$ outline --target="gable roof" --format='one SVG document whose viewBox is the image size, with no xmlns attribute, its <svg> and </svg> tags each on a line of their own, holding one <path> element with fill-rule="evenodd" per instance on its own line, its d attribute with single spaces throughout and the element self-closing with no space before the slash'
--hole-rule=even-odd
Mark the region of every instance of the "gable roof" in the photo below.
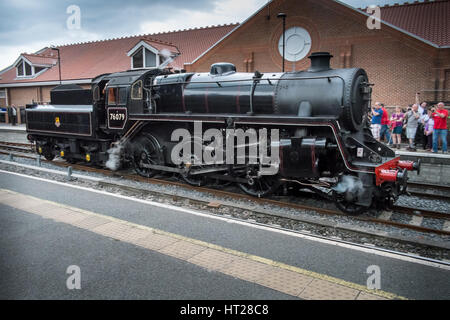
<svg viewBox="0 0 450 320">
<path fill-rule="evenodd" d="M 147 38 L 142 38 L 127 52 L 127 56 L 129 56 L 133 55 L 136 51 L 138 49 L 142 47 L 145 47 L 156 54 L 157 53 L 163 51 L 167 51 L 171 53 L 169 54 L 178 54 L 180 53 L 176 46 L 172 45 L 173 44 L 164 43 Z"/>
<path fill-rule="evenodd" d="M 52 56 L 33 54 L 22 54 L 21 57 L 23 57 L 27 60 L 33 65 L 44 66 L 51 66 L 56 64 L 57 62 L 57 56 Z"/>
<path fill-rule="evenodd" d="M 387 5 L 380 7 L 381 11 L 381 20 L 419 37 L 433 44 L 438 47 L 446 47 L 450 46 L 450 0 L 439 0 L 431 1 L 425 0 L 425 2 L 404 3 L 404 4 Z M 361 11 L 367 11 L 364 9 L 358 9 Z"/>
<path fill-rule="evenodd" d="M 149 41 L 150 45 L 160 50 L 165 49 L 181 53 L 171 63 L 172 68 L 182 69 L 184 64 L 192 61 L 221 38 L 235 28 L 238 24 L 229 24 L 207 27 L 145 35 L 140 35 L 121 38 L 58 46 L 61 60 L 61 77 L 63 81 L 86 79 L 91 79 L 100 74 L 117 72 L 130 69 L 131 63 L 127 53 L 141 40 Z M 58 64 L 33 79 L 17 79 L 14 66 L 7 67 L 1 74 L 0 85 L 18 85 L 39 82 L 49 83 L 53 81 L 59 81 Z M 44 48 L 34 54 L 21 54 L 25 57 L 47 62 L 58 57 L 58 51 L 51 48 Z"/>
</svg>

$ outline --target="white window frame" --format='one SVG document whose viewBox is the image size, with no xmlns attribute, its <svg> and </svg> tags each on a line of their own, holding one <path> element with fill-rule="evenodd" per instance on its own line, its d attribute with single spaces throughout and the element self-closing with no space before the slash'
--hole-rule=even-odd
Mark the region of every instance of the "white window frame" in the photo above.
<svg viewBox="0 0 450 320">
<path fill-rule="evenodd" d="M 18 66 L 17 62 L 15 65 L 16 69 L 16 76 L 22 78 L 30 77 L 34 76 L 34 68 L 33 64 L 28 61 L 27 61 L 23 58 L 22 57 L 21 62 L 23 70 L 23 75 L 19 75 L 18 72 Z M 29 75 L 26 74 L 26 69 L 25 64 L 28 64 L 31 68 L 31 74 Z"/>
<path fill-rule="evenodd" d="M 0 99 L 6 99 L 6 88 L 2 88 L 4 89 L 0 89 Z"/>
<path fill-rule="evenodd" d="M 22 57 L 14 64 L 16 71 L 16 77 L 21 79 L 34 78 L 38 76 L 48 70 L 50 68 L 46 65 L 37 65 L 39 64 L 34 65 L 28 60 L 23 57 Z M 26 75 L 25 63 L 29 64 L 31 67 L 31 75 Z M 24 74 L 23 75 L 19 75 L 18 73 L 18 69 L 19 61 L 22 65 L 23 70 Z M 35 67 L 40 67 L 44 68 L 44 69 L 36 73 L 35 71 Z"/>
<path fill-rule="evenodd" d="M 155 48 L 143 41 L 140 41 L 137 45 L 132 48 L 127 54 L 131 59 L 130 60 L 131 69 L 151 69 L 159 67 L 161 63 L 160 54 L 159 56 L 159 51 Z M 145 53 L 146 52 L 142 51 L 143 57 L 143 67 L 141 68 L 135 68 L 133 64 L 133 58 L 136 52 L 141 49 L 148 50 L 156 55 L 156 66 L 154 67 L 145 67 L 146 63 L 145 57 Z"/>
</svg>

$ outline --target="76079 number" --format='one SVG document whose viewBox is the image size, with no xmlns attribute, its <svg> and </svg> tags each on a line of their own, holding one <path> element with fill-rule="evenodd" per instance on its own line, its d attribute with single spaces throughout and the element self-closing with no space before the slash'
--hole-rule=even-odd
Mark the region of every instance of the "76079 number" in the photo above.
<svg viewBox="0 0 450 320">
<path fill-rule="evenodd" d="M 125 114 L 121 113 L 110 113 L 110 120 L 122 121 L 125 120 Z"/>
</svg>

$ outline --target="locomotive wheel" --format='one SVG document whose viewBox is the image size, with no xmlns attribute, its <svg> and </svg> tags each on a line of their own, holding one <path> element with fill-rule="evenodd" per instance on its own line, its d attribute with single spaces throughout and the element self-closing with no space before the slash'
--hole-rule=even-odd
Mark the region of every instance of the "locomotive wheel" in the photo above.
<svg viewBox="0 0 450 320">
<path fill-rule="evenodd" d="M 260 198 L 267 196 L 277 190 L 280 184 L 279 180 L 277 176 L 263 176 L 259 178 L 251 180 L 251 183 L 238 183 L 238 185 L 242 191 L 249 195 Z"/>
<path fill-rule="evenodd" d="M 55 158 L 55 156 L 52 151 L 52 148 L 47 145 L 42 146 L 37 144 L 36 144 L 35 148 L 35 152 L 39 154 L 43 155 L 46 160 L 51 161 Z M 38 151 L 40 147 L 42 151 L 40 154 Z"/>
<path fill-rule="evenodd" d="M 151 178 L 160 172 L 159 171 L 146 167 L 146 165 L 155 165 L 159 164 L 160 154 L 159 146 L 153 139 L 145 137 L 140 137 L 136 142 L 134 146 L 133 157 L 133 165 L 135 170 L 141 177 Z"/>
<path fill-rule="evenodd" d="M 44 156 L 46 160 L 51 161 L 55 158 L 55 156 L 53 152 L 52 152 L 50 148 L 44 148 L 43 151 L 43 156 Z"/>
<path fill-rule="evenodd" d="M 347 214 L 352 215 L 357 215 L 361 214 L 368 209 L 367 207 L 356 204 L 352 202 L 346 200 L 344 195 L 333 192 L 333 197 L 336 205 L 338 209 Z"/>
<path fill-rule="evenodd" d="M 184 174 L 181 174 L 181 178 L 189 185 L 197 187 L 204 186 L 208 183 L 208 178 L 203 175 L 191 175 L 188 173 Z M 198 144 L 203 149 L 202 141 L 197 139 L 191 143 L 191 150 L 194 150 L 195 144 Z M 193 153 L 190 158 L 190 162 L 193 163 L 197 159 L 198 159 Z M 183 159 L 183 149 L 182 149 L 179 154 L 180 158 Z M 201 166 L 196 166 L 197 169 L 203 167 Z"/>
</svg>

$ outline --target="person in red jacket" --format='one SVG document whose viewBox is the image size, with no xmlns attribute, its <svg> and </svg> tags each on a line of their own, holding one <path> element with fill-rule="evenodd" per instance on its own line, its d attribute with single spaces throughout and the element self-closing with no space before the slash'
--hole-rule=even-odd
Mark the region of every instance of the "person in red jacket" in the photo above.
<svg viewBox="0 0 450 320">
<path fill-rule="evenodd" d="M 441 138 L 442 144 L 442 149 L 443 153 L 447 153 L 447 135 L 448 131 L 447 126 L 448 111 L 444 107 L 444 102 L 438 103 L 436 111 L 432 115 L 434 120 L 433 141 L 433 153 L 437 153 L 438 145 L 438 139 Z"/>
<path fill-rule="evenodd" d="M 388 144 L 392 144 L 391 136 L 390 131 L 389 125 L 390 123 L 389 119 L 389 115 L 388 111 L 384 108 L 384 104 L 381 103 L 381 108 L 383 112 L 381 120 L 381 127 L 380 136 L 380 140 L 383 140 L 385 136 Z"/>
</svg>

